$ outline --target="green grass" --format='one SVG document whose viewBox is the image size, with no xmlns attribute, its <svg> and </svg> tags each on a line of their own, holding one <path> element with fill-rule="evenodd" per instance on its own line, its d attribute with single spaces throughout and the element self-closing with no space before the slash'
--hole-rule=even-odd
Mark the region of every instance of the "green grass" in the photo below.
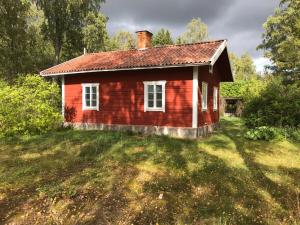
<svg viewBox="0 0 300 225">
<path fill-rule="evenodd" d="M 243 135 L 244 129 L 240 119 L 222 119 L 222 128 L 211 137 L 195 141 L 153 136 L 144 136 L 127 133 L 90 131 L 63 131 L 40 136 L 0 139 L 0 224 L 154 224 L 214 224 L 218 225 L 233 224 L 241 225 L 246 224 L 300 224 L 300 144 L 287 141 L 277 141 L 269 142 L 244 140 Z"/>
</svg>

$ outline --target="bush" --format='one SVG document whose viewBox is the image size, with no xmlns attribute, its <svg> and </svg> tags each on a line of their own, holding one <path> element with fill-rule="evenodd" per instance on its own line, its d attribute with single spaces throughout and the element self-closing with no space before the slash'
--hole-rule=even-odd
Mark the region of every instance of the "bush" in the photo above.
<svg viewBox="0 0 300 225">
<path fill-rule="evenodd" d="M 284 85 L 280 79 L 274 77 L 268 84 L 264 90 L 256 97 L 253 98 L 246 101 L 244 110 L 243 115 L 247 127 L 252 128 L 260 127 L 264 126 L 277 127 L 283 128 L 284 127 L 298 127 L 300 124 L 300 82 L 296 82 L 292 84 Z"/>
<path fill-rule="evenodd" d="M 245 136 L 247 139 L 254 140 L 265 140 L 267 141 L 282 137 L 281 132 L 277 129 L 272 127 L 262 126 L 263 127 L 258 127 L 250 130 L 246 132 Z"/>
<path fill-rule="evenodd" d="M 35 75 L 20 76 L 14 85 L 10 85 L 4 82 L 0 82 L 0 135 L 9 136 L 19 134 L 40 134 L 57 128 L 61 126 L 62 120 L 60 113 L 60 91 L 58 85 L 53 82 L 47 82 L 42 77 Z"/>
</svg>

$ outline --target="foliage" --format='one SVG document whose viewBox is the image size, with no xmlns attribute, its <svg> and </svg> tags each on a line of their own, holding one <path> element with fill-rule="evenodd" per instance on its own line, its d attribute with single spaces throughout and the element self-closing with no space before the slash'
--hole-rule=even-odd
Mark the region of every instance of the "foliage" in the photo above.
<svg viewBox="0 0 300 225">
<path fill-rule="evenodd" d="M 269 141 L 279 137 L 280 136 L 280 132 L 275 128 L 273 127 L 261 126 L 263 127 L 258 127 L 250 130 L 246 132 L 245 136 L 247 139 L 254 140 L 264 140 Z"/>
<path fill-rule="evenodd" d="M 284 85 L 281 79 L 272 79 L 264 89 L 256 96 L 250 97 L 245 105 L 243 116 L 245 119 L 246 125 L 251 128 L 263 126 L 286 127 L 296 127 L 300 125 L 300 81 L 290 84 Z"/>
<path fill-rule="evenodd" d="M 62 121 L 59 109 L 60 108 L 59 104 L 60 100 L 59 88 L 57 84 L 53 82 L 47 82 L 40 77 L 35 75 L 28 75 L 26 76 L 20 76 L 17 80 L 15 85 L 11 85 L 1 82 L 0 95 L 0 135 L 10 136 L 11 135 L 22 134 L 43 133 L 56 128 L 60 126 Z"/>
<path fill-rule="evenodd" d="M 243 54 L 240 58 L 233 53 L 230 54 L 230 59 L 232 67 L 233 73 L 235 80 L 247 80 L 254 79 L 258 77 L 256 70 L 256 68 L 253 60 L 250 54 L 248 53 Z"/>
<path fill-rule="evenodd" d="M 153 46 L 156 46 L 171 45 L 175 43 L 173 41 L 170 33 L 169 30 L 166 30 L 162 28 L 162 29 L 159 30 L 153 37 L 152 42 Z"/>
<path fill-rule="evenodd" d="M 12 1 L 0 0 L 0 19 L 0 72 L 6 80 L 12 81 L 18 73 L 25 73 L 36 72 L 42 68 L 51 65 L 52 50 L 48 44 L 43 38 L 40 31 L 39 23 L 42 16 L 38 10 L 26 0 L 20 1 Z"/>
<path fill-rule="evenodd" d="M 106 29 L 106 25 L 107 19 L 103 14 L 99 13 L 94 13 L 90 12 L 85 19 L 85 26 L 83 29 L 83 40 L 88 52 L 94 52 L 105 51 L 106 47 L 109 37 Z"/>
<path fill-rule="evenodd" d="M 69 130 L 62 132 L 53 132 L 42 135 L 0 139 L 0 201 L 2 223 L 8 223 L 24 225 L 29 223 L 42 224 L 202 224 L 236 224 L 240 225 L 277 224 L 286 225 L 299 224 L 300 220 L 297 197 L 300 183 L 298 170 L 300 166 L 299 143 L 286 140 L 276 140 L 271 142 L 257 141 L 250 141 L 244 138 L 242 121 L 234 118 L 221 119 L 221 129 L 211 136 L 200 140 L 183 140 L 166 137 L 138 135 L 118 132 L 88 131 Z M 240 212 L 247 208 L 247 213 Z"/>
<path fill-rule="evenodd" d="M 229 82 L 225 82 L 221 83 L 220 89 L 220 93 L 222 97 L 235 97 L 239 98 L 243 97 L 244 89 L 245 85 L 247 85 L 247 81 L 239 80 L 241 81 Z"/>
<path fill-rule="evenodd" d="M 243 98 L 244 101 L 249 101 L 253 98 L 259 96 L 261 92 L 265 89 L 269 81 L 268 78 L 264 78 L 266 79 L 258 79 L 242 80 L 238 80 L 234 82 L 227 82 L 221 83 L 221 89 L 220 93 L 222 97 L 232 97 Z"/>
<path fill-rule="evenodd" d="M 43 25 L 43 31 L 45 38 L 50 40 L 55 50 L 55 55 L 56 65 L 60 62 L 62 48 L 66 45 L 65 49 L 70 51 L 65 51 L 65 58 L 68 59 L 73 57 L 81 53 L 83 49 L 83 35 L 84 21 L 86 16 L 91 12 L 97 13 L 103 0 L 90 0 L 84 1 L 62 0 L 56 0 L 52 1 L 44 0 L 35 0 L 36 4 L 44 11 L 45 19 Z"/>
<path fill-rule="evenodd" d="M 136 44 L 136 40 L 134 36 L 134 35 L 127 31 L 118 31 L 111 39 L 110 48 L 113 50 L 127 50 L 135 48 Z"/>
<path fill-rule="evenodd" d="M 290 80 L 295 80 L 300 79 L 300 12 L 300 0 L 281 0 L 279 8 L 275 12 L 273 16 L 270 16 L 264 25 L 265 32 L 263 36 L 263 42 L 258 48 L 265 50 L 265 56 L 269 58 L 273 62 L 273 66 L 271 68 L 275 74 L 279 74 L 284 75 L 285 79 Z"/>
<path fill-rule="evenodd" d="M 178 38 L 176 43 L 178 44 L 182 44 L 195 43 L 203 41 L 207 39 L 208 37 L 208 28 L 206 24 L 199 18 L 193 18 L 187 25 L 187 30 Z"/>
</svg>

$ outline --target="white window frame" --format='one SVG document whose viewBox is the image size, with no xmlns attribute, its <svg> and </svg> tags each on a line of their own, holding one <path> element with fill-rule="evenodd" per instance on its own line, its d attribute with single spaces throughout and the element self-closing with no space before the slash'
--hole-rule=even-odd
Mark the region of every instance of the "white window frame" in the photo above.
<svg viewBox="0 0 300 225">
<path fill-rule="evenodd" d="M 218 87 L 214 86 L 213 91 L 213 110 L 216 111 L 218 110 Z"/>
<path fill-rule="evenodd" d="M 201 92 L 202 96 L 201 103 L 202 107 L 202 111 L 207 111 L 208 105 L 208 83 L 206 82 L 202 82 L 202 87 Z M 206 105 L 204 105 L 204 97 L 206 101 L 205 100 Z M 206 91 L 204 94 L 203 90 L 205 89 Z M 206 88 L 204 88 L 205 86 Z"/>
<path fill-rule="evenodd" d="M 166 81 L 144 81 L 144 112 L 150 111 L 165 112 L 165 89 Z M 148 107 L 148 85 L 152 85 L 156 86 L 157 85 L 161 85 L 162 87 L 162 107 L 156 107 L 156 91 L 154 91 L 154 107 Z"/>
<path fill-rule="evenodd" d="M 95 110 L 99 111 L 99 83 L 83 83 L 82 86 L 82 109 L 85 110 Z M 92 90 L 92 87 L 96 87 L 96 95 L 97 97 L 96 102 L 96 106 L 86 106 L 85 95 L 86 94 L 85 91 L 86 87 L 90 87 Z M 91 92 L 90 94 L 92 94 Z"/>
</svg>

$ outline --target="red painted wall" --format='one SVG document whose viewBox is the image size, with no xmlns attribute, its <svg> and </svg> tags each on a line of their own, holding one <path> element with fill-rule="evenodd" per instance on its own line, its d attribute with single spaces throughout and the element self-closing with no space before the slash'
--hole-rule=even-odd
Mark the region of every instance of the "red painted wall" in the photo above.
<svg viewBox="0 0 300 225">
<path fill-rule="evenodd" d="M 199 96 L 198 119 L 198 126 L 200 127 L 204 125 L 209 125 L 214 123 L 219 122 L 219 103 L 220 77 L 219 66 L 216 64 L 213 69 L 213 74 L 209 73 L 209 68 L 207 67 L 199 67 L 199 82 L 198 80 L 199 87 L 198 98 Z M 202 82 L 204 82 L 208 83 L 208 90 L 207 109 L 206 111 L 202 111 L 202 96 L 201 98 L 202 92 Z M 214 86 L 218 88 L 218 110 L 214 111 L 213 108 L 213 90 Z"/>
<path fill-rule="evenodd" d="M 151 70 L 129 71 L 107 72 L 71 75 L 65 77 L 65 113 L 67 122 L 86 123 L 122 124 L 141 125 L 173 126 L 174 127 L 190 127 L 192 123 L 192 68 L 175 68 L 173 69 L 161 69 Z M 144 86 L 143 81 L 154 81 L 157 80 L 166 80 L 166 112 L 144 112 Z M 82 111 L 82 83 L 94 83 L 100 83 L 99 91 L 100 107 L 100 111 Z"/>
<path fill-rule="evenodd" d="M 192 127 L 192 89 L 193 83 L 192 78 L 193 70 L 191 66 L 190 68 L 181 68 L 163 69 L 130 71 L 108 72 L 81 74 L 65 76 L 65 118 L 66 122 L 81 123 L 93 123 L 143 125 L 168 126 L 177 127 Z M 219 87 L 219 82 L 220 78 L 218 68 L 214 68 L 214 74 L 210 74 L 207 67 L 199 67 L 199 118 L 198 123 L 200 127 L 206 123 L 209 124 L 219 121 L 219 111 L 213 112 L 213 85 Z M 155 81 L 158 80 L 166 80 L 166 112 L 144 112 L 144 86 L 143 81 Z M 100 83 L 99 91 L 100 107 L 100 111 L 82 111 L 82 83 Z M 201 104 L 201 82 L 205 80 L 208 84 L 208 110 L 202 113 Z"/>
</svg>

